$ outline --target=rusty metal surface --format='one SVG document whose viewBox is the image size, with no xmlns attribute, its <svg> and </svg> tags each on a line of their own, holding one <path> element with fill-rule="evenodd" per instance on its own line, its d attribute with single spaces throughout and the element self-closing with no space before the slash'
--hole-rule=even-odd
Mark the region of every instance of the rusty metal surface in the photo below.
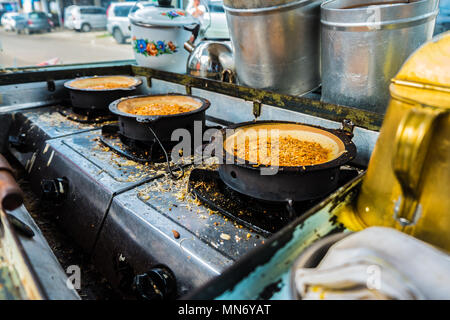
<svg viewBox="0 0 450 320">
<path fill-rule="evenodd" d="M 46 295 L 38 278 L 23 248 L 11 226 L 4 211 L 0 209 L 0 299 L 28 299 L 35 300 L 46 299 Z"/>
<path fill-rule="evenodd" d="M 52 251 L 50 246 L 40 229 L 26 208 L 22 205 L 21 207 L 9 213 L 9 215 L 21 220 L 32 230 L 35 235 L 31 238 L 18 233 L 18 240 L 24 249 L 36 275 L 38 277 L 47 298 L 51 300 L 79 300 L 80 298 L 75 289 L 67 286 L 68 275 L 62 267 Z"/>
</svg>

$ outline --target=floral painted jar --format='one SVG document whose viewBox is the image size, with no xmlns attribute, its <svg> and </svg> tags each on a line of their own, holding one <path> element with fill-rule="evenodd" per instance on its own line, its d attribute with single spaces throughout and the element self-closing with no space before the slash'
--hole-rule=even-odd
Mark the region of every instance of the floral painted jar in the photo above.
<svg viewBox="0 0 450 320">
<path fill-rule="evenodd" d="M 179 9 L 159 7 L 145 7 L 130 14 L 129 16 L 131 28 L 132 43 L 132 48 L 138 65 L 160 70 L 178 73 L 186 73 L 186 64 L 189 54 L 183 47 L 186 41 L 192 40 L 192 33 L 195 33 L 199 25 L 195 19 L 184 11 Z"/>
</svg>

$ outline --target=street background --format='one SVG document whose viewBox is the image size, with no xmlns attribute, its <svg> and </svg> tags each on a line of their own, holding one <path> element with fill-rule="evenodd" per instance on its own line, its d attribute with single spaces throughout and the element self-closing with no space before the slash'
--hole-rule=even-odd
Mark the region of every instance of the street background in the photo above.
<svg viewBox="0 0 450 320">
<path fill-rule="evenodd" d="M 106 30 L 83 33 L 70 30 L 58 30 L 46 33 L 26 35 L 13 32 L 7 32 L 2 28 L 0 28 L 0 68 L 9 67 L 15 67 L 34 66 L 40 63 L 53 59 L 58 58 L 58 64 L 68 64 L 119 60 L 134 59 L 133 51 L 129 40 L 126 44 L 117 44 L 113 38 L 108 34 Z"/>
</svg>

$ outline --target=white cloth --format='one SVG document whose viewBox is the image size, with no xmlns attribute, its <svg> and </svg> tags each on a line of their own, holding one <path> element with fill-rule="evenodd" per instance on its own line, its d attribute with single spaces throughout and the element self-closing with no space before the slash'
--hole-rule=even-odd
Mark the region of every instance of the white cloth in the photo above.
<svg viewBox="0 0 450 320">
<path fill-rule="evenodd" d="M 450 255 L 424 242 L 391 228 L 377 227 L 371 227 L 359 232 L 351 234 L 333 245 L 316 268 L 300 268 L 295 271 L 295 281 L 296 287 L 302 299 L 450 299 Z"/>
</svg>

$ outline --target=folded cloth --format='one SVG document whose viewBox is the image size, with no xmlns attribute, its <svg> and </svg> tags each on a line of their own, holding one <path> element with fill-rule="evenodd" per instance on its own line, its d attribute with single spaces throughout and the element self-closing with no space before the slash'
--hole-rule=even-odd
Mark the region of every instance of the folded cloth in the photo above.
<svg viewBox="0 0 450 320">
<path fill-rule="evenodd" d="M 316 268 L 300 268 L 295 271 L 295 284 L 301 299 L 446 299 L 450 299 L 450 255 L 422 241 L 391 228 L 379 227 L 371 227 L 362 231 L 351 234 L 333 245 Z"/>
</svg>

